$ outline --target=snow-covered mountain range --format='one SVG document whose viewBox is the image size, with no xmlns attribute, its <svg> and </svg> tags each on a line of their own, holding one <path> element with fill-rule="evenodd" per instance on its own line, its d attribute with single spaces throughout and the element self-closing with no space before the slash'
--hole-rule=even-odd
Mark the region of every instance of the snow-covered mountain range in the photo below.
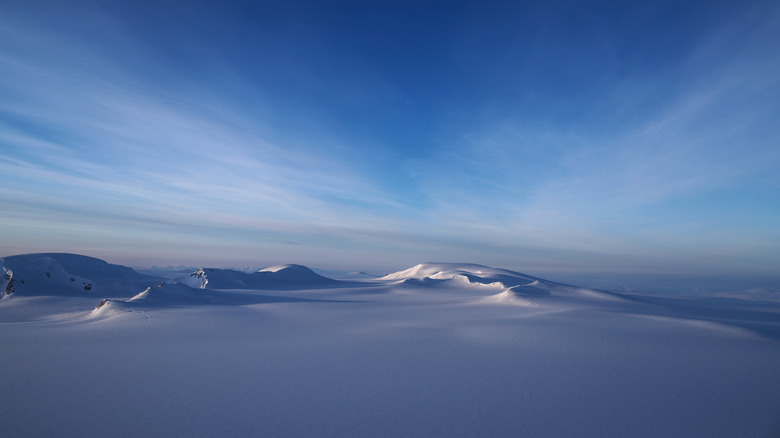
<svg viewBox="0 0 780 438">
<path fill-rule="evenodd" d="M 307 436 L 529 436 L 540 437 L 777 436 L 780 404 L 780 306 L 774 303 L 611 293 L 565 284 L 509 270 L 464 263 L 425 263 L 380 277 L 335 281 L 299 265 L 280 265 L 251 272 L 204 267 L 150 275 L 81 255 L 49 253 L 11 256 L 0 259 L 0 351 L 4 352 L 0 388 L 14 410 L 0 424 L 6 436 L 62 436 L 66 437 L 262 435 L 272 437 Z"/>
<path fill-rule="evenodd" d="M 347 281 L 335 280 L 318 274 L 304 266 L 292 264 L 274 266 L 251 272 L 220 268 L 200 268 L 192 272 L 181 272 L 174 277 L 165 279 L 139 273 L 128 267 L 108 263 L 102 260 L 81 255 L 60 253 L 43 253 L 10 256 L 0 259 L 0 267 L 3 273 L 0 289 L 5 295 L 32 296 L 54 295 L 105 298 L 126 298 L 128 302 L 161 302 L 166 299 L 178 302 L 203 302 L 217 290 L 256 290 L 281 291 L 365 286 L 372 284 L 385 285 L 394 289 L 472 289 L 474 297 L 484 303 L 509 303 L 529 305 L 545 297 L 572 297 L 602 299 L 616 299 L 613 294 L 562 284 L 513 271 L 466 263 L 425 263 L 378 278 Z"/>
<path fill-rule="evenodd" d="M 25 296 L 44 295 L 102 296 L 118 297 L 136 293 L 159 279 L 138 273 L 129 267 L 111 264 L 96 258 L 73 254 L 59 253 L 41 253 L 9 256 L 0 259 L 0 270 L 3 274 L 1 286 L 5 294 L 16 294 Z"/>
<path fill-rule="evenodd" d="M 171 280 L 139 273 L 129 267 L 111 264 L 99 259 L 82 255 L 62 253 L 41 253 L 9 256 L 0 259 L 0 270 L 2 277 L 0 288 L 4 295 L 16 294 L 22 296 L 55 295 L 110 297 L 132 296 L 147 288 L 175 284 L 181 289 L 243 289 L 276 290 L 317 288 L 338 285 L 342 283 L 317 274 L 307 267 L 299 265 L 282 265 L 266 268 L 250 273 L 229 269 L 201 268 L 193 272 L 183 272 Z"/>
</svg>

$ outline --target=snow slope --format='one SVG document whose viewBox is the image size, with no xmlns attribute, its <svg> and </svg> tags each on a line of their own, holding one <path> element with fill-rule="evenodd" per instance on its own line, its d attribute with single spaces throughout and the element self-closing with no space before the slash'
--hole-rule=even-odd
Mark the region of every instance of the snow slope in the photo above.
<svg viewBox="0 0 780 438">
<path fill-rule="evenodd" d="M 0 391 L 9 408 L 0 425 L 0 435 L 19 437 L 254 436 L 277 437 L 412 436 L 571 437 L 780 437 L 780 304 L 628 295 L 606 295 L 505 270 L 465 264 L 424 264 L 379 279 L 323 286 L 316 277 L 301 276 L 302 288 L 254 289 L 211 288 L 213 281 L 244 279 L 229 272 L 202 270 L 208 281 L 206 289 L 181 283 L 150 284 L 126 296 L 103 301 L 80 291 L 56 295 L 14 293 L 0 301 L 0 351 L 4 352 Z M 102 265 L 87 257 L 74 266 L 59 264 L 66 273 L 96 280 Z M 16 262 L 12 272 L 40 272 L 52 257 L 24 256 L 42 265 L 34 269 Z M 135 277 L 121 269 L 109 271 L 108 278 Z M 286 267 L 273 267 L 260 273 L 296 273 Z"/>
<path fill-rule="evenodd" d="M 562 297 L 584 299 L 619 300 L 618 296 L 611 293 L 573 286 L 550 281 L 509 270 L 493 268 L 476 264 L 458 263 L 422 263 L 408 269 L 389 274 L 379 279 L 381 281 L 392 282 L 400 285 L 416 287 L 442 287 L 450 289 L 467 287 L 490 292 L 489 296 L 483 296 L 478 302 L 486 304 L 494 303 L 499 304 L 506 303 L 528 305 L 551 301 L 545 297 Z"/>
<path fill-rule="evenodd" d="M 200 280 L 195 280 L 196 285 L 199 281 L 203 288 L 216 289 L 250 289 L 273 290 L 306 289 L 333 287 L 343 283 L 317 274 L 305 266 L 291 264 L 289 265 L 280 265 L 262 269 L 256 272 L 248 273 L 230 269 L 204 268 L 192 274 Z M 191 280 L 187 280 L 185 276 L 180 281 L 193 285 Z"/>
<path fill-rule="evenodd" d="M 107 296 L 112 297 L 132 295 L 156 282 L 157 278 L 140 274 L 128 267 L 108 263 L 102 260 L 81 255 L 60 253 L 41 253 L 10 256 L 0 259 L 0 271 L 11 275 L 3 275 L 2 291 L 8 290 L 8 283 L 12 283 L 14 294 L 24 296 L 47 295 L 64 295 L 102 297 Z"/>
</svg>

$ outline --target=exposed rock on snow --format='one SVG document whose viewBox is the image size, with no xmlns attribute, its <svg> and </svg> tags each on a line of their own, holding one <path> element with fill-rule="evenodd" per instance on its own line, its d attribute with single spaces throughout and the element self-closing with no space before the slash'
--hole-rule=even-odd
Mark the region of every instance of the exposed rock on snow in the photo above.
<svg viewBox="0 0 780 438">
<path fill-rule="evenodd" d="M 13 277 L 13 271 L 4 267 L 3 266 L 4 273 L 2 278 L 5 283 L 3 287 L 4 295 L 11 295 L 14 291 L 14 283 L 15 281 Z"/>
<path fill-rule="evenodd" d="M 201 268 L 196 271 L 190 274 L 190 280 L 181 282 L 188 285 L 188 286 L 197 288 L 204 289 L 208 283 L 208 279 L 205 273 L 203 268 Z"/>
</svg>

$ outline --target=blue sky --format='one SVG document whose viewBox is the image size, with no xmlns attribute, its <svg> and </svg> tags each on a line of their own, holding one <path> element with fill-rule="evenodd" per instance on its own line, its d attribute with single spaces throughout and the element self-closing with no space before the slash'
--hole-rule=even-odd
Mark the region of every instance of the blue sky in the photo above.
<svg viewBox="0 0 780 438">
<path fill-rule="evenodd" d="M 41 2 L 31 1 L 0 4 L 0 237 L 4 254 L 46 251 L 77 252 L 131 265 L 169 264 L 258 265 L 292 262 L 318 267 L 390 270 L 429 260 L 475 262 L 524 271 L 777 274 L 780 261 L 780 6 L 774 2 L 408 2 Z"/>
</svg>

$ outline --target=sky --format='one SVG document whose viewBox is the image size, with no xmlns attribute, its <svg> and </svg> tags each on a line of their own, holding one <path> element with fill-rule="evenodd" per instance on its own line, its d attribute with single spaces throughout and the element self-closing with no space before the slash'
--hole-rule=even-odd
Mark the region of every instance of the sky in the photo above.
<svg viewBox="0 0 780 438">
<path fill-rule="evenodd" d="M 256 266 L 293 262 L 315 267 L 391 271 L 426 261 L 472 262 L 527 272 L 584 272 L 767 275 L 780 273 L 780 2 L 458 1 L 278 1 L 34 1 L 0 1 L 0 253 L 74 252 L 133 266 L 165 265 Z"/>
</svg>

